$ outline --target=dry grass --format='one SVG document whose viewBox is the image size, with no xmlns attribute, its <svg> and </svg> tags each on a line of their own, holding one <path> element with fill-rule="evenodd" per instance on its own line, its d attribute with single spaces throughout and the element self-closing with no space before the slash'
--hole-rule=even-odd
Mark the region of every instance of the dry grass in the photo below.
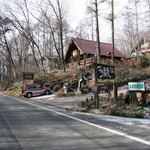
<svg viewBox="0 0 150 150">
<path fill-rule="evenodd" d="M 76 70 L 70 70 L 65 72 L 61 70 L 57 70 L 55 71 L 54 71 L 50 73 L 44 75 L 42 74 L 37 74 L 35 77 L 35 78 L 34 82 L 39 83 L 45 83 L 60 82 L 71 81 L 76 79 L 75 76 L 76 73 L 77 77 L 81 76 L 81 73 Z"/>
<path fill-rule="evenodd" d="M 10 96 L 16 97 L 20 97 L 21 95 L 21 88 L 19 87 L 13 87 L 15 88 L 10 88 L 5 91 L 2 91 L 2 93 L 3 93 Z"/>
</svg>

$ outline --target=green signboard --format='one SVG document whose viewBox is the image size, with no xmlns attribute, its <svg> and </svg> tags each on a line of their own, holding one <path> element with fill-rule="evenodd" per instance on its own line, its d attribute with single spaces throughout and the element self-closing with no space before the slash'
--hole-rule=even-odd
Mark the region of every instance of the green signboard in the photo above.
<svg viewBox="0 0 150 150">
<path fill-rule="evenodd" d="M 138 91 L 136 92 L 141 91 L 145 91 L 145 86 L 144 82 L 130 82 L 129 81 L 128 86 L 129 91 Z"/>
</svg>

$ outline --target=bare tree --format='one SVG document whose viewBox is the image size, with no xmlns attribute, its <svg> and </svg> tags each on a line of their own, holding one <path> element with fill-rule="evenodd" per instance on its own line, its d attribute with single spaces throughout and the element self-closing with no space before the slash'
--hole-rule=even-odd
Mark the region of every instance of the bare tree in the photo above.
<svg viewBox="0 0 150 150">
<path fill-rule="evenodd" d="M 14 68 L 15 74 L 16 75 L 17 75 L 16 71 L 16 67 L 12 57 L 11 46 L 8 41 L 6 33 L 7 34 L 11 29 L 10 25 L 11 21 L 9 18 L 5 17 L 3 18 L 2 16 L 0 19 L 0 26 L 1 36 L 0 34 L 1 38 L 1 46 L 4 47 L 2 48 L 6 50 L 6 52 L 1 53 L 6 56 L 5 57 L 7 61 L 7 75 L 10 76 L 12 75 L 12 67 Z"/>
<path fill-rule="evenodd" d="M 90 23 L 88 18 L 86 18 L 82 20 L 76 28 L 75 31 L 76 31 L 74 36 L 78 38 L 83 38 L 84 39 L 91 40 L 92 39 L 92 41 L 94 37 L 92 37 L 93 33 L 92 34 L 91 36 L 91 21 Z"/>
<path fill-rule="evenodd" d="M 57 31 L 56 27 L 54 27 L 53 20 L 54 19 L 49 16 L 48 15 L 47 13 L 42 11 L 42 14 L 46 20 L 46 22 L 45 23 L 50 30 L 51 37 L 53 42 L 54 47 L 56 51 L 60 61 L 61 63 L 61 55 L 58 43 L 57 42 L 58 40 L 56 35 L 56 31 Z"/>
<path fill-rule="evenodd" d="M 94 31 L 94 22 L 95 14 L 94 16 L 95 8 L 92 7 L 94 7 L 93 2 L 94 1 L 90 0 L 90 4 L 91 5 L 87 6 L 87 14 L 90 15 L 90 20 L 88 24 L 87 23 L 88 27 L 92 28 L 91 29 L 91 38 L 94 42 L 94 34 L 95 36 Z M 88 18 L 88 20 L 89 20 L 89 19 Z M 87 31 L 88 31 L 88 30 L 87 29 Z"/>
<path fill-rule="evenodd" d="M 56 23 L 56 27 L 58 27 L 58 36 L 60 43 L 60 47 L 61 51 L 60 51 L 63 67 L 64 71 L 66 71 L 64 57 L 64 30 L 66 22 L 66 20 L 65 16 L 66 16 L 68 11 L 64 4 L 64 1 L 60 0 L 62 1 L 58 0 L 55 0 L 56 3 L 53 3 L 49 0 L 46 1 L 48 5 L 49 5 L 52 10 L 54 15 L 55 15 Z M 58 51 L 58 47 L 59 47 L 58 45 L 57 49 Z"/>
<path fill-rule="evenodd" d="M 16 30 L 23 36 L 28 40 L 28 44 L 29 44 L 32 51 L 33 56 L 35 63 L 38 69 L 39 68 L 40 68 L 38 61 L 36 57 L 36 49 L 38 53 L 40 58 L 42 69 L 44 73 L 45 73 L 45 72 L 42 53 L 38 44 L 35 39 L 34 32 L 32 26 L 30 22 L 30 14 L 26 0 L 24 0 L 24 3 L 20 3 L 17 1 L 16 0 L 16 5 L 18 6 L 22 13 L 23 14 L 22 17 L 24 17 L 24 21 L 26 21 L 22 23 L 19 19 L 12 10 L 11 12 L 10 10 L 11 15 L 13 19 L 13 22 L 12 23 Z"/>
<path fill-rule="evenodd" d="M 134 7 L 134 12 L 131 14 L 135 17 L 134 21 L 135 19 L 136 33 L 137 42 L 137 46 L 136 53 L 139 48 L 139 44 L 140 36 L 139 32 L 140 34 L 139 29 L 139 22 L 138 9 L 138 5 L 140 1 L 138 0 L 128 0 L 128 3 L 133 3 L 134 4 L 133 9 Z"/>
</svg>

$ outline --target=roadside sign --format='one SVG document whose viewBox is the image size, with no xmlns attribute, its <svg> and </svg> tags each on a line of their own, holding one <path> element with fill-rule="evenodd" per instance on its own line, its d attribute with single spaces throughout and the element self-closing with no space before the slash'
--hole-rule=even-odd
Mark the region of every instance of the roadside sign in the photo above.
<svg viewBox="0 0 150 150">
<path fill-rule="evenodd" d="M 97 69 L 97 78 L 100 79 L 115 79 L 115 68 L 116 67 L 107 65 L 99 64 L 95 64 Z"/>
<path fill-rule="evenodd" d="M 128 82 L 128 87 L 129 91 L 135 91 L 140 92 L 141 91 L 145 91 L 145 86 L 144 82 Z"/>
<path fill-rule="evenodd" d="M 27 72 L 23 72 L 23 80 L 33 80 L 34 78 L 34 73 Z"/>
</svg>

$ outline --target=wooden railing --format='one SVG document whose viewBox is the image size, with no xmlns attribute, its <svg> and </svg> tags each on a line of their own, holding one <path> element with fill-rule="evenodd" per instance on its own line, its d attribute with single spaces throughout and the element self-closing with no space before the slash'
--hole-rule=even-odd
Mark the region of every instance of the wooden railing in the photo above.
<svg viewBox="0 0 150 150">
<path fill-rule="evenodd" d="M 85 59 L 87 60 L 82 60 L 79 62 L 73 62 L 69 64 L 68 65 L 69 68 L 80 66 L 82 67 L 85 66 L 89 66 L 93 64 L 94 62 L 94 57 L 90 58 Z"/>
</svg>

